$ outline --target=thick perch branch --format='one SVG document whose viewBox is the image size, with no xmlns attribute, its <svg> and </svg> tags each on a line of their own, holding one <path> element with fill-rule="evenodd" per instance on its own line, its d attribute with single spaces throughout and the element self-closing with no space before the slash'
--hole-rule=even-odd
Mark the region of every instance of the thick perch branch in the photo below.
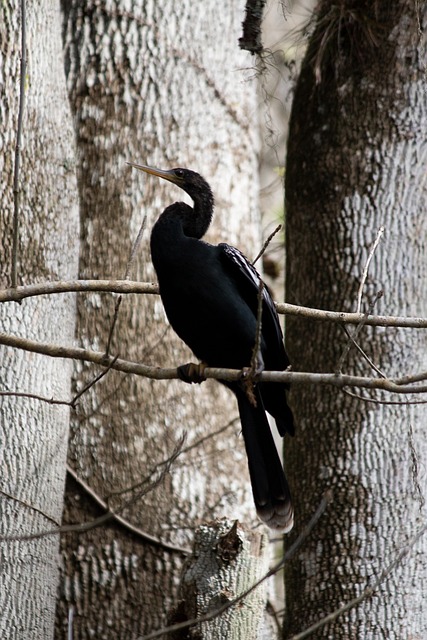
<svg viewBox="0 0 427 640">
<path fill-rule="evenodd" d="M 322 384 L 331 385 L 339 388 L 350 387 L 358 387 L 383 390 L 395 393 L 427 393 L 427 371 L 412 375 L 394 379 L 380 378 L 375 378 L 329 373 L 294 372 L 288 371 L 264 371 L 259 376 L 259 380 L 274 382 L 288 382 L 294 384 Z M 163 368 L 149 366 L 111 356 L 104 353 L 76 347 L 68 347 L 47 343 L 38 342 L 27 339 L 0 333 L 0 344 L 53 357 L 58 357 L 85 361 L 127 373 L 131 373 L 153 379 L 179 379 L 177 368 Z M 204 372 L 206 378 L 210 378 L 231 381 L 239 380 L 242 376 L 242 371 L 236 370 L 207 367 Z M 424 382 L 424 384 L 415 386 L 418 382 Z"/>
</svg>

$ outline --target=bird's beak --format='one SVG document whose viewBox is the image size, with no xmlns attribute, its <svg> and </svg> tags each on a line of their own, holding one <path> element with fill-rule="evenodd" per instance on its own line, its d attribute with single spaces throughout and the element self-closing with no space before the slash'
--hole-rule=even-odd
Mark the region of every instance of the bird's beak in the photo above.
<svg viewBox="0 0 427 640">
<path fill-rule="evenodd" d="M 172 170 L 163 170 L 145 165 L 139 164 L 132 162 L 127 162 L 127 164 L 139 170 L 158 177 L 162 178 L 171 182 L 181 187 L 182 183 L 182 179 L 177 176 L 172 168 Z"/>
</svg>

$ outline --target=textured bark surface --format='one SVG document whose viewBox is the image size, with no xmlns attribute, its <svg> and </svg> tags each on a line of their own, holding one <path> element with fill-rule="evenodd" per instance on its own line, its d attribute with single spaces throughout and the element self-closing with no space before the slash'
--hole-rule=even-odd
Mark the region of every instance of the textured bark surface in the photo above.
<svg viewBox="0 0 427 640">
<path fill-rule="evenodd" d="M 80 277 L 124 278 L 132 244 L 145 217 L 147 222 L 131 278 L 155 280 L 148 247 L 150 227 L 166 205 L 186 196 L 175 188 L 131 170 L 125 163 L 129 159 L 163 167 L 186 166 L 200 172 L 210 181 L 217 196 L 217 216 L 209 238 L 214 241 L 227 239 L 253 255 L 259 248 L 257 196 L 257 133 L 253 123 L 256 111 L 256 91 L 243 72 L 248 56 L 237 49 L 244 3 L 229 0 L 220 6 L 213 0 L 198 3 L 176 2 L 74 2 L 64 2 L 64 40 L 69 93 L 74 113 L 78 146 L 82 229 L 80 263 Z M 187 446 L 209 436 L 238 414 L 234 399 L 219 386 L 209 383 L 193 388 L 178 382 L 154 382 L 111 372 L 84 396 L 72 428 L 69 462 L 76 471 L 102 497 L 140 482 L 162 461 L 167 459 L 183 432 L 187 432 Z M 164 623 L 175 594 L 182 556 L 149 545 L 129 532 L 110 526 L 78 537 L 67 535 L 62 544 L 64 562 L 61 601 L 58 611 L 58 638 L 63 637 L 69 605 L 75 606 L 74 625 L 75 638 L 133 638 Z M 195 525 L 218 514 L 255 521 L 238 421 L 225 431 L 182 455 L 161 485 L 131 505 L 121 514 L 147 532 L 173 544 L 188 545 Z M 151 296 L 128 297 L 122 302 L 112 343 L 112 353 L 151 364 L 172 366 L 191 360 L 191 356 L 166 325 L 160 298 Z M 78 297 L 78 340 L 83 346 L 105 349 L 116 302 L 115 296 L 95 294 Z M 95 514 L 90 501 L 70 481 L 65 519 L 69 522 L 86 520 Z M 80 389 L 100 371 L 82 364 L 76 373 L 76 389 Z M 116 511 L 134 492 L 111 497 L 111 504 Z"/>
<path fill-rule="evenodd" d="M 372 261 L 363 294 L 363 311 L 381 288 L 385 294 L 375 307 L 375 313 L 426 316 L 427 264 L 426 248 L 427 222 L 426 214 L 427 110 L 425 88 L 427 8 L 424 3 L 380 1 L 353 8 L 353 2 L 319 3 L 318 20 L 299 79 L 293 107 L 287 164 L 287 301 L 325 309 L 353 311 L 364 266 L 380 225 L 386 228 Z M 287 583 L 289 633 L 298 632 L 362 592 L 407 543 L 425 517 L 426 478 L 423 468 L 427 453 L 426 405 L 370 404 L 325 387 L 294 388 L 291 400 L 297 419 L 297 436 L 290 450 L 289 468 L 296 504 L 296 521 L 301 525 L 309 518 L 327 487 L 333 488 L 334 501 L 288 572 Z M 426 638 L 427 541 L 424 537 L 406 559 L 368 600 L 313 635 L 317 638 Z M 416 373 L 427 369 L 427 340 L 425 331 L 363 328 L 358 338 L 360 345 L 387 376 Z M 340 327 L 289 318 L 287 324 L 288 350 L 295 369 L 334 372 L 347 339 Z M 360 354 L 352 350 L 344 365 L 344 372 L 375 375 Z"/>
<path fill-rule="evenodd" d="M 60 11 L 57 5 L 48 0 L 30 4 L 27 15 L 27 46 L 26 103 L 23 124 L 20 188 L 18 284 L 40 281 L 75 278 L 77 274 L 79 226 L 74 158 L 75 150 L 63 68 Z M 34 399 L 0 396 L 0 536 L 17 536 L 51 529 L 61 523 L 69 417 L 68 407 L 51 405 Z M 0 637 L 6 639 L 38 640 L 52 637 L 58 580 L 58 538 L 50 537 L 32 541 L 2 542 L 0 546 Z M 13 172 L 19 98 L 20 62 L 20 2 L 5 2 L 0 8 L 0 287 L 10 287 L 13 207 Z M 0 330 L 36 340 L 67 344 L 73 340 L 75 320 L 75 297 L 69 295 L 28 299 L 21 304 L 7 303 L 0 306 Z M 24 392 L 69 401 L 72 367 L 68 363 L 7 348 L 0 348 L 0 391 Z"/>
<path fill-rule="evenodd" d="M 181 580 L 179 595 L 180 599 L 175 616 L 178 621 L 191 620 L 209 614 L 222 607 L 229 604 L 249 589 L 268 572 L 268 538 L 261 532 L 248 531 L 230 521 L 223 520 L 202 525 L 196 532 L 192 555 L 187 559 Z M 275 636 L 270 620 L 266 616 L 265 604 L 266 598 L 266 581 L 238 603 L 212 619 L 188 630 L 188 638 L 194 638 L 198 640 L 216 640 L 223 637 L 229 640 L 272 640 Z"/>
</svg>

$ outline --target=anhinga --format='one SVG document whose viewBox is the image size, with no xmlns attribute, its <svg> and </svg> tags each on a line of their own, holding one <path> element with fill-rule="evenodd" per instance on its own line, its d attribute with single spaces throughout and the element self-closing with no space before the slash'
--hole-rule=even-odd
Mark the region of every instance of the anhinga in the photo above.
<svg viewBox="0 0 427 640">
<path fill-rule="evenodd" d="M 257 316 L 260 276 L 241 252 L 227 244 L 212 245 L 202 240 L 212 220 L 214 200 L 210 186 L 199 174 L 187 169 L 177 168 L 166 171 L 129 162 L 135 168 L 169 181 L 183 189 L 193 200 L 194 208 L 182 202 L 176 202 L 165 209 L 153 227 L 151 235 L 151 255 L 158 279 L 161 298 L 171 326 L 201 362 L 211 367 L 243 369 L 250 365 L 256 337 Z M 241 382 L 224 382 L 234 393 L 237 398 L 248 462 L 254 500 L 258 515 L 269 527 L 289 531 L 293 525 L 293 509 L 288 485 L 270 429 L 265 410 L 274 417 L 280 434 L 293 433 L 293 418 L 286 401 L 286 384 L 258 382 L 253 389 L 254 398 L 249 399 L 243 379 Z M 284 370 L 290 365 L 284 348 L 282 332 L 276 310 L 268 290 L 265 286 L 262 291 L 262 316 L 259 365 L 268 370 Z"/>
</svg>

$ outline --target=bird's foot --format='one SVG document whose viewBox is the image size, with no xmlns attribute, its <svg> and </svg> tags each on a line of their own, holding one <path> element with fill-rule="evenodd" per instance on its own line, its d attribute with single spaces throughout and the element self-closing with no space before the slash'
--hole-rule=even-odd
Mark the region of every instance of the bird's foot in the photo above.
<svg viewBox="0 0 427 640">
<path fill-rule="evenodd" d="M 243 382 L 247 382 L 248 380 L 255 384 L 259 381 L 259 375 L 264 371 L 263 367 L 259 369 L 255 369 L 251 367 L 244 367 L 241 371 L 241 379 Z"/>
<path fill-rule="evenodd" d="M 251 404 L 256 407 L 257 406 L 257 402 L 255 397 L 254 388 L 257 383 L 259 379 L 259 375 L 263 372 L 264 368 L 264 363 L 260 352 L 257 357 L 250 367 L 246 367 L 242 369 L 241 374 L 241 384 Z"/>
<path fill-rule="evenodd" d="M 242 369 L 242 379 L 245 380 L 250 379 L 254 383 L 258 382 L 259 375 L 264 371 L 264 361 L 260 350 L 255 354 L 253 354 L 250 367 L 246 367 Z"/>
<path fill-rule="evenodd" d="M 185 382 L 190 384 L 195 383 L 199 384 L 207 379 L 204 374 L 204 372 L 207 366 L 204 362 L 196 364 L 197 363 L 189 363 L 179 366 L 177 369 L 179 379 Z"/>
</svg>

